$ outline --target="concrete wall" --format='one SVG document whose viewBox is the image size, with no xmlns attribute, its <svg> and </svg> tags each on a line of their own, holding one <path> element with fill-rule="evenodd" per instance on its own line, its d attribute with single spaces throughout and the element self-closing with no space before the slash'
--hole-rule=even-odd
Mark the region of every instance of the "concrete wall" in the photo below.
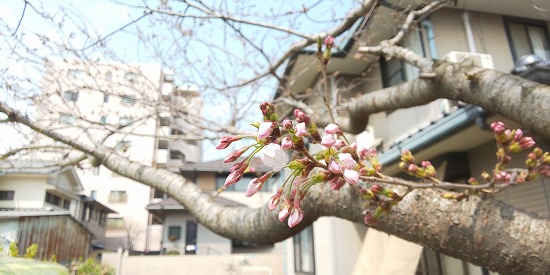
<svg viewBox="0 0 550 275">
<path fill-rule="evenodd" d="M 316 274 L 331 275 L 341 275 L 352 274 L 354 266 L 358 258 L 367 228 L 361 224 L 356 224 L 342 219 L 329 217 L 322 217 L 313 224 L 314 260 Z M 286 274 L 296 274 L 295 270 L 294 255 L 294 240 L 291 238 L 284 242 L 285 255 L 289 256 L 285 258 Z"/>
<path fill-rule="evenodd" d="M 102 263 L 111 266 L 120 271 L 120 275 L 163 274 L 176 274 L 185 275 L 206 274 L 211 275 L 224 274 L 259 275 L 283 274 L 283 257 L 280 255 L 265 255 L 251 254 L 204 256 L 200 255 L 176 256 L 122 256 L 118 253 L 103 253 L 102 258 Z"/>
</svg>

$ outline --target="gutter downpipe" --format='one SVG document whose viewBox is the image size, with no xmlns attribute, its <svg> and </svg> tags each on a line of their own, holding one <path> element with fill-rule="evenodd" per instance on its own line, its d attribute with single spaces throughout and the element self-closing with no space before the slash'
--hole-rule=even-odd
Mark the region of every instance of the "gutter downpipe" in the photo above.
<svg viewBox="0 0 550 275">
<path fill-rule="evenodd" d="M 469 14 L 467 11 L 466 11 L 462 13 L 461 17 L 463 21 L 465 30 L 468 47 L 469 52 L 473 53 L 477 53 L 477 48 L 476 50 L 475 42 L 471 26 Z"/>
</svg>

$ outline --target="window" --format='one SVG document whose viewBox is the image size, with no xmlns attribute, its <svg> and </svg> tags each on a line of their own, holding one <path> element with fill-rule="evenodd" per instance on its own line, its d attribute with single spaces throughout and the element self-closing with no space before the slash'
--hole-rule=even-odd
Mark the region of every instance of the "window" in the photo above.
<svg viewBox="0 0 550 275">
<path fill-rule="evenodd" d="M 108 103 L 109 101 L 109 94 L 105 93 L 104 92 L 104 97 L 103 101 L 104 103 Z"/>
<path fill-rule="evenodd" d="M 181 237 L 181 226 L 169 226 L 168 231 L 168 239 L 171 241 L 176 241 L 180 239 Z"/>
<path fill-rule="evenodd" d="M 165 199 L 167 198 L 167 194 L 163 192 L 162 191 L 157 189 L 153 189 L 153 198 L 158 199 Z"/>
<path fill-rule="evenodd" d="M 477 266 L 467 262 L 441 254 L 433 250 L 426 248 L 424 248 L 422 252 L 420 260 L 417 267 L 416 274 L 462 274 L 466 275 L 471 274 L 494 274 L 485 268 Z"/>
<path fill-rule="evenodd" d="M 11 191 L 3 190 L 4 191 L 0 191 L 0 200 L 13 200 L 14 198 L 15 191 Z"/>
<path fill-rule="evenodd" d="M 100 211 L 100 213 L 99 226 L 104 227 L 106 225 L 107 213 L 103 212 L 105 211 Z"/>
<path fill-rule="evenodd" d="M 127 202 L 127 195 L 126 191 L 111 191 L 109 195 L 108 203 L 123 203 Z"/>
<path fill-rule="evenodd" d="M 121 97 L 121 104 L 126 105 L 134 105 L 136 101 L 136 98 L 133 96 L 129 95 L 125 95 Z"/>
<path fill-rule="evenodd" d="M 184 135 L 184 132 L 178 129 L 174 128 L 172 128 L 171 131 L 171 135 Z"/>
<path fill-rule="evenodd" d="M 135 73 L 129 72 L 124 74 L 124 79 L 129 82 L 133 82 L 137 79 L 137 75 Z"/>
<path fill-rule="evenodd" d="M 46 191 L 45 201 L 51 204 L 61 206 L 62 200 L 60 197 L 47 192 Z"/>
<path fill-rule="evenodd" d="M 186 235 L 185 250 L 185 254 L 196 254 L 197 245 L 197 223 L 194 221 L 187 221 L 186 224 Z"/>
<path fill-rule="evenodd" d="M 550 62 L 550 51 L 548 31 L 544 23 L 537 21 L 530 21 L 518 19 L 505 18 L 505 25 L 508 38 L 514 61 L 525 55 L 534 54 Z"/>
<path fill-rule="evenodd" d="M 164 82 L 167 83 L 173 83 L 174 79 L 174 78 L 173 74 L 164 74 Z"/>
<path fill-rule="evenodd" d="M 75 118 L 73 116 L 65 114 L 61 114 L 59 118 L 59 122 L 63 124 L 75 124 Z"/>
<path fill-rule="evenodd" d="M 168 149 L 168 140 L 162 139 L 161 138 L 158 142 L 158 149 Z"/>
<path fill-rule="evenodd" d="M 75 103 L 78 99 L 78 92 L 70 91 L 65 91 L 63 95 L 64 99 L 70 101 L 75 101 Z"/>
<path fill-rule="evenodd" d="M 165 117 L 163 116 L 159 118 L 160 127 L 161 126 L 168 126 L 170 125 L 170 121 L 169 117 Z"/>
<path fill-rule="evenodd" d="M 121 217 L 111 217 L 106 219 L 106 226 L 107 230 L 124 230 L 125 226 L 124 219 Z"/>
<path fill-rule="evenodd" d="M 115 146 L 115 150 L 121 152 L 126 152 L 131 146 L 131 141 L 127 140 L 122 140 Z"/>
<path fill-rule="evenodd" d="M 82 71 L 77 69 L 69 69 L 67 74 L 69 78 L 78 79 L 80 79 L 82 76 Z"/>
<path fill-rule="evenodd" d="M 133 123 L 133 119 L 129 117 L 120 117 L 119 120 L 119 125 L 122 126 L 127 126 L 132 124 Z"/>
<path fill-rule="evenodd" d="M 106 124 L 106 116 L 101 116 L 100 121 L 102 124 Z"/>
<path fill-rule="evenodd" d="M 70 209 L 70 207 L 71 201 L 69 200 L 63 200 L 63 208 L 66 209 Z"/>
<path fill-rule="evenodd" d="M 90 197 L 94 199 L 98 198 L 97 197 L 97 191 L 96 190 L 92 190 L 91 193 Z"/>
<path fill-rule="evenodd" d="M 295 272 L 298 274 L 315 274 L 315 270 L 313 236 L 313 230 L 311 226 L 309 227 L 293 237 L 294 246 L 294 250 Z"/>
<path fill-rule="evenodd" d="M 97 166 L 93 168 L 93 175 L 97 176 L 98 175 L 100 174 L 100 166 Z"/>
<path fill-rule="evenodd" d="M 418 69 L 412 65 L 411 65 L 400 60 L 394 59 L 388 61 L 384 60 L 386 59 L 380 58 L 382 74 L 383 84 L 384 87 L 389 87 L 408 81 L 412 80 L 418 76 Z M 424 47 L 422 32 L 415 30 L 411 30 L 404 42 L 404 46 L 426 57 L 426 53 Z"/>
</svg>

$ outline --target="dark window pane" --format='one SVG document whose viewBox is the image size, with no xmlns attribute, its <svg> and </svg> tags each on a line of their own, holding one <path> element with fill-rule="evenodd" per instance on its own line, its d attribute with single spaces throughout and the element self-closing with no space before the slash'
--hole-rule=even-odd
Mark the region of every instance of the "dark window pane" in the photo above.
<svg viewBox="0 0 550 275">
<path fill-rule="evenodd" d="M 0 191 L 0 200 L 13 200 L 14 198 L 15 191 Z"/>
</svg>

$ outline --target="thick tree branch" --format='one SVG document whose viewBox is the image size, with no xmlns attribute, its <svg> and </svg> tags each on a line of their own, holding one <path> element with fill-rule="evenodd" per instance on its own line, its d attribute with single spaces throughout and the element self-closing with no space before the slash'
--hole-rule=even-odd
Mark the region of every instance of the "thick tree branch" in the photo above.
<svg viewBox="0 0 550 275">
<path fill-rule="evenodd" d="M 536 274 L 550 269 L 550 237 L 547 233 L 550 229 L 550 221 L 546 219 L 539 219 L 513 207 L 505 205 L 495 200 L 482 200 L 474 196 L 466 201 L 456 202 L 443 199 L 434 190 L 414 190 L 402 200 L 392 211 L 373 227 L 383 231 L 437 250 L 449 255 L 491 268 L 504 274 L 518 271 Z M 285 223 L 278 222 L 275 212 L 269 212 L 267 208 L 253 209 L 242 207 L 227 207 L 213 202 L 212 197 L 201 191 L 199 187 L 178 175 L 163 169 L 155 169 L 119 156 L 109 148 L 102 145 L 92 148 L 76 140 L 65 137 L 41 126 L 15 111 L 4 103 L 0 101 L 0 110 L 14 120 L 97 159 L 109 169 L 121 175 L 165 192 L 179 202 L 204 225 L 213 231 L 226 237 L 256 243 L 271 243 L 281 241 L 295 234 L 322 216 L 335 216 L 355 222 L 362 222 L 364 206 L 356 188 L 344 188 L 337 192 L 331 190 L 327 183 L 311 189 L 302 204 L 305 214 L 303 221 L 296 227 L 290 230 Z"/>
<path fill-rule="evenodd" d="M 364 130 L 368 122 L 368 116 L 378 112 L 423 105 L 439 98 L 458 100 L 479 106 L 490 112 L 497 113 L 514 120 L 528 129 L 535 131 L 546 139 L 550 139 L 550 118 L 550 99 L 550 87 L 515 76 L 494 70 L 443 61 L 438 61 L 434 66 L 435 77 L 428 79 L 418 79 L 392 87 L 368 93 L 353 99 L 346 107 L 350 117 L 338 119 L 341 129 L 352 134 L 358 134 Z M 329 123 L 323 113 L 317 113 L 312 116 L 318 125 L 325 125 Z"/>
</svg>

